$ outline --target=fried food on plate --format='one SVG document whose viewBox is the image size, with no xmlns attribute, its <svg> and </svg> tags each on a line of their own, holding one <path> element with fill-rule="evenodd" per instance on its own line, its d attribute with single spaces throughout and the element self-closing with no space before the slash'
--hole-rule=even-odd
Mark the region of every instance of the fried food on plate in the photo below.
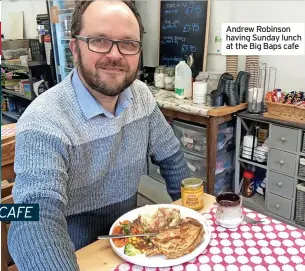
<svg viewBox="0 0 305 271">
<path fill-rule="evenodd" d="M 125 246 L 124 253 L 129 256 L 135 256 L 141 253 L 149 257 L 157 255 L 163 255 L 168 259 L 175 259 L 190 253 L 196 249 L 203 239 L 205 232 L 202 224 L 194 218 L 181 218 L 180 210 L 172 208 L 158 208 L 157 212 L 139 215 L 138 218 L 132 221 L 127 221 L 121 222 L 119 226 L 122 234 L 136 233 L 143 233 L 158 232 L 159 234 L 155 237 L 133 237 L 114 242 L 117 247 Z M 118 227 L 114 229 L 118 232 Z"/>
<path fill-rule="evenodd" d="M 151 240 L 155 247 L 153 252 L 148 250 L 147 254 L 153 255 L 161 254 L 165 256 L 169 259 L 174 259 L 190 253 L 200 244 L 203 238 L 204 234 L 204 230 L 202 224 L 196 220 L 192 218 L 185 218 L 180 224 L 174 228 L 167 229 L 165 230 L 161 230 L 157 236 L 151 239 Z M 156 252 L 159 251 L 159 253 Z"/>
</svg>

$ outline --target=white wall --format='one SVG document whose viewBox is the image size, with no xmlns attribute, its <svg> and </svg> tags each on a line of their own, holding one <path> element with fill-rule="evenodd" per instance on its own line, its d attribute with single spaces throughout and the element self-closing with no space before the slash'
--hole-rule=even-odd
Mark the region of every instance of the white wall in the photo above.
<svg viewBox="0 0 305 271">
<path fill-rule="evenodd" d="M 145 31 L 143 42 L 143 62 L 145 66 L 149 66 L 153 67 L 158 65 L 159 61 L 159 56 L 158 58 L 159 50 L 158 52 L 159 44 L 159 16 L 160 12 L 159 1 L 155 0 L 141 0 L 136 2 L 136 6 L 141 16 Z"/>
<path fill-rule="evenodd" d="M 14 12 L 18 12 L 23 11 L 24 21 L 24 38 L 37 38 L 37 30 L 36 18 L 37 14 L 47 14 L 47 10 L 46 1 L 42 0 L 1 0 L 2 12 L 2 34 L 4 35 L 5 39 L 9 39 L 11 31 L 10 30 L 11 27 L 9 21 L 9 13 Z"/>
<path fill-rule="evenodd" d="M 219 0 L 211 0 L 210 29 L 210 39 L 215 32 L 221 30 L 221 23 L 238 22 L 251 23 L 275 23 L 284 22 L 291 23 L 295 22 L 300 23 L 305 23 L 305 1 L 285 1 L 281 0 L 265 1 L 260 0 L 256 1 L 241 0 L 237 1 Z M 276 87 L 281 88 L 286 91 L 293 90 L 305 90 L 305 55 L 301 56 L 261 56 L 260 61 L 277 68 L 277 74 Z M 159 10 L 158 4 L 158 0 L 138 0 L 136 4 L 141 14 L 143 22 L 147 32 L 144 38 L 144 65 L 149 66 L 154 66 L 158 65 Z M 207 70 L 211 71 L 225 72 L 225 56 L 209 54 L 207 58 Z M 239 70 L 243 70 L 245 57 L 239 55 Z M 211 46 L 211 41 L 208 45 Z"/>
</svg>

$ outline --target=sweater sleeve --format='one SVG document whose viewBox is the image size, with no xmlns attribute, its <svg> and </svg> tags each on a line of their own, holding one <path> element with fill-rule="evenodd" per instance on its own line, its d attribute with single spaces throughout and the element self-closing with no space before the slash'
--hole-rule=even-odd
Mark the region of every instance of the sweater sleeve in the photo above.
<svg viewBox="0 0 305 271">
<path fill-rule="evenodd" d="M 152 163 L 159 166 L 161 175 L 166 181 L 167 192 L 174 201 L 179 199 L 181 196 L 180 188 L 181 186 L 181 181 L 186 178 L 190 177 L 190 173 L 186 162 L 183 154 L 180 149 L 180 142 L 176 137 L 171 127 L 168 123 L 156 104 L 153 111 L 150 115 L 150 119 L 149 121 L 150 125 L 149 142 L 149 155 L 151 158 Z"/>
<path fill-rule="evenodd" d="M 68 161 L 68 144 L 59 136 L 55 136 L 54 133 L 33 129 L 28 129 L 24 128 L 21 132 L 17 133 L 16 140 L 15 170 L 16 174 L 15 184 L 13 190 L 14 203 L 32 204 L 39 203 L 40 220 L 37 222 L 12 222 L 9 230 L 8 239 L 9 251 L 19 271 L 43 270 L 50 271 L 74 271 L 79 270 L 76 258 L 74 247 L 68 233 L 67 223 L 64 214 L 65 207 L 67 203 Z"/>
</svg>

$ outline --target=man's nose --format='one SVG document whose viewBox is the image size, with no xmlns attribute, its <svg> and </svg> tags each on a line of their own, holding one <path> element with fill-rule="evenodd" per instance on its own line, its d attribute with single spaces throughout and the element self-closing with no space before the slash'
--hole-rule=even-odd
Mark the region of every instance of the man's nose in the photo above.
<svg viewBox="0 0 305 271">
<path fill-rule="evenodd" d="M 120 59 L 122 58 L 122 54 L 120 52 L 118 48 L 118 45 L 117 44 L 113 44 L 113 45 L 111 49 L 107 54 L 107 57 L 114 59 Z"/>
</svg>

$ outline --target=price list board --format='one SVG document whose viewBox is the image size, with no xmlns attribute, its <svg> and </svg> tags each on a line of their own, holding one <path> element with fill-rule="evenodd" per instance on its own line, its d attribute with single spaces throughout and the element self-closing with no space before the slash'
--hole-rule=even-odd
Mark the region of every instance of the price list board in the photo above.
<svg viewBox="0 0 305 271">
<path fill-rule="evenodd" d="M 194 57 L 194 65 L 196 69 L 201 70 L 205 69 L 204 60 L 206 56 L 206 47 L 208 29 L 209 13 L 209 1 L 161 1 L 160 28 L 160 40 L 159 61 L 160 65 L 176 65 L 181 60 L 185 60 L 185 57 L 193 53 Z"/>
</svg>

